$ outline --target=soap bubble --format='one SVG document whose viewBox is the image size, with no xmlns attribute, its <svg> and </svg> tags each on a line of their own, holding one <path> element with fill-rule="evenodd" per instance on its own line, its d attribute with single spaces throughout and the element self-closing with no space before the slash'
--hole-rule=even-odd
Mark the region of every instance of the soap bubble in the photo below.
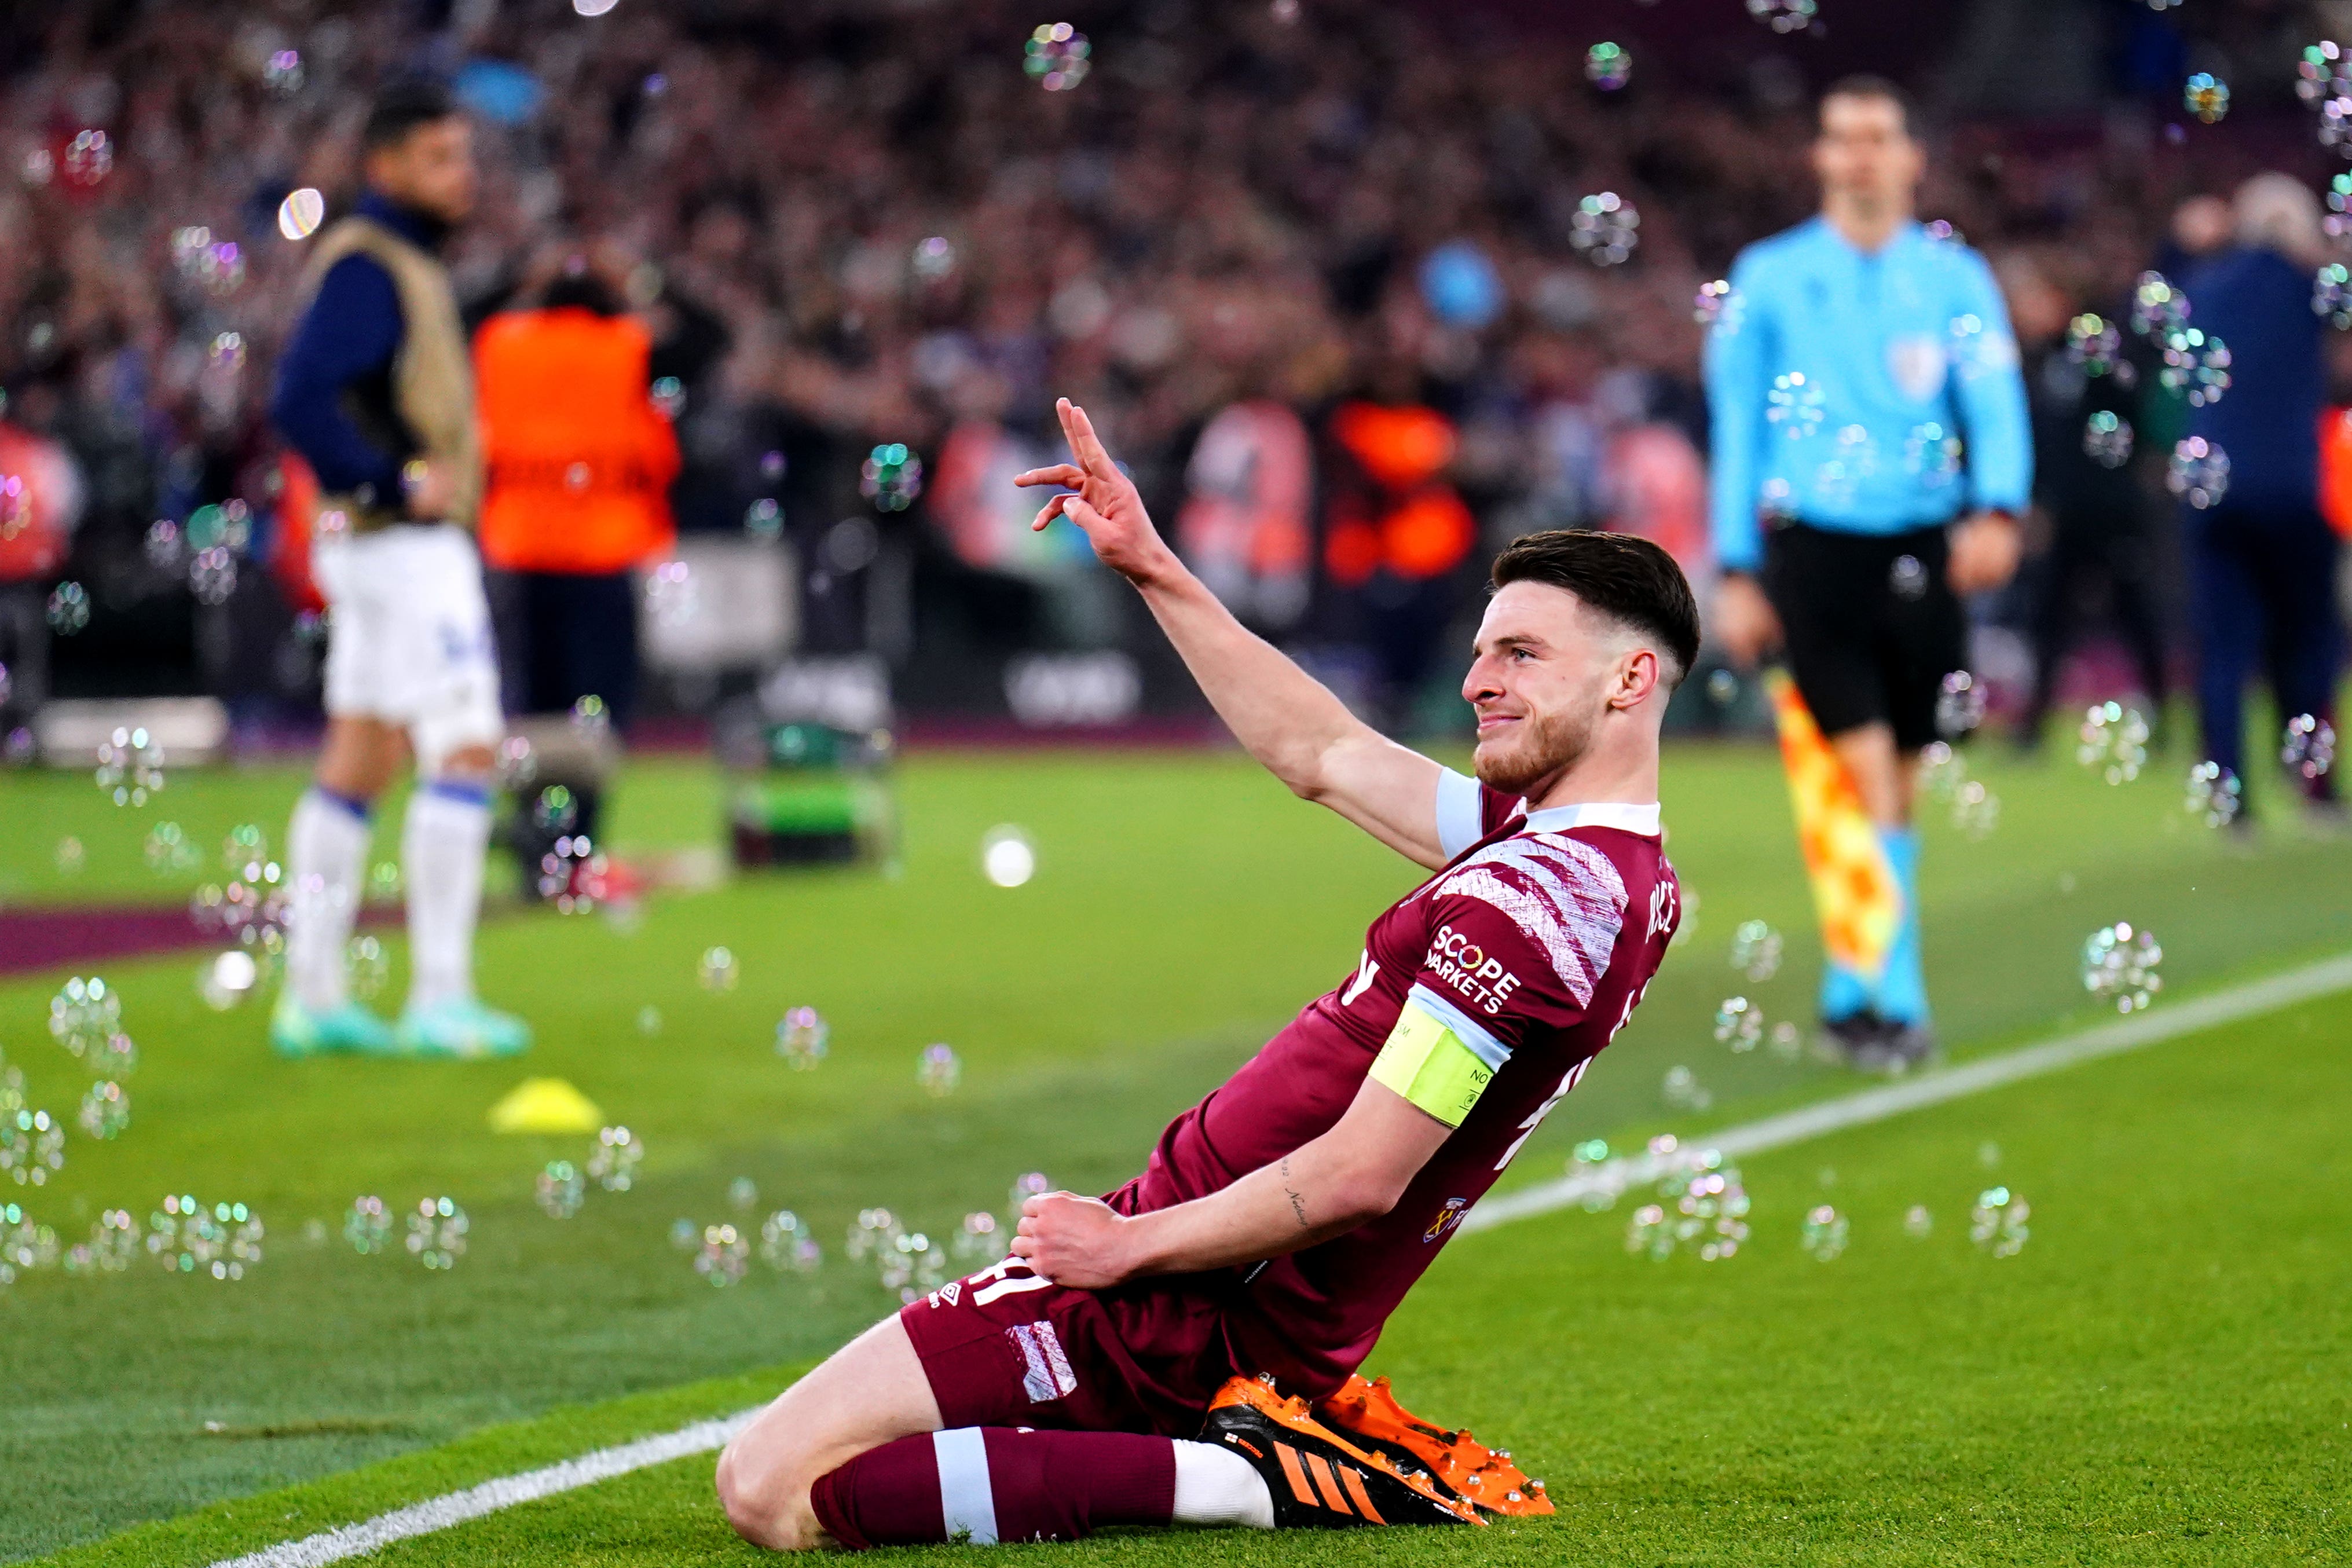
<svg viewBox="0 0 2352 1568">
<path fill-rule="evenodd" d="M 753 501 L 746 510 L 744 527 L 747 533 L 760 540 L 774 540 L 781 537 L 783 524 L 783 514 L 780 503 L 772 498 L 761 498 Z"/>
<path fill-rule="evenodd" d="M 644 574 L 643 587 L 647 611 L 660 626 L 681 626 L 695 619 L 700 609 L 698 588 L 687 562 L 674 559 L 652 564 Z"/>
<path fill-rule="evenodd" d="M 1938 733 L 1949 742 L 1970 733 L 1981 725 L 1985 715 L 1987 698 L 1983 688 L 1968 670 L 1955 670 L 1945 675 L 1940 682 L 1936 709 L 1936 723 Z"/>
<path fill-rule="evenodd" d="M 2116 325 L 2095 313 L 2084 313 L 2071 319 L 2066 331 L 2065 349 L 2067 360 L 2083 369 L 2086 375 L 2096 376 L 2111 373 L 2121 357 L 2121 332 Z"/>
<path fill-rule="evenodd" d="M 961 1058 L 952 1047 L 942 1042 L 925 1047 L 919 1056 L 917 1081 L 925 1091 L 936 1098 L 950 1094 L 960 1084 L 962 1069 Z"/>
<path fill-rule="evenodd" d="M 1761 920 L 1752 920 L 1741 923 L 1736 930 L 1730 958 L 1731 966 L 1740 971 L 1751 981 L 1761 982 L 1771 979 L 1780 967 L 1783 947 L 1782 936 Z"/>
<path fill-rule="evenodd" d="M 803 1005 L 789 1009 L 775 1028 L 776 1050 L 797 1070 L 812 1070 L 823 1062 L 828 1052 L 829 1026 L 814 1007 Z"/>
<path fill-rule="evenodd" d="M 1712 1106 L 1712 1093 L 1698 1082 L 1694 1072 L 1687 1066 L 1676 1065 L 1669 1068 L 1662 1081 L 1661 1098 L 1670 1109 L 1702 1111 Z"/>
<path fill-rule="evenodd" d="M 1775 376 L 1768 395 L 1767 423 L 1779 427 L 1792 441 L 1816 433 L 1823 418 L 1824 394 L 1801 372 L 1790 372 Z"/>
<path fill-rule="evenodd" d="M 911 266 L 915 275 L 926 281 L 936 281 L 952 272 L 957 261 L 957 251 L 951 241 L 945 237 L 930 236 L 919 242 L 914 248 Z M 782 465 L 779 461 L 777 472 L 782 473 Z"/>
<path fill-rule="evenodd" d="M 1587 79 L 1603 91 L 1613 91 L 1622 88 L 1629 81 L 1633 63 L 1630 53 L 1621 46 L 1612 42 L 1601 42 L 1591 46 L 1585 55 L 1584 70 Z"/>
<path fill-rule="evenodd" d="M 2242 786 L 2239 777 L 2217 763 L 2210 760 L 2194 764 L 2189 773 L 2184 807 L 2189 814 L 2200 816 L 2208 827 L 2225 827 L 2235 820 L 2242 808 Z"/>
<path fill-rule="evenodd" d="M 2226 83 L 2210 73 L 2199 72 L 2189 77 L 2184 84 L 2183 107 L 2204 123 L 2212 124 L 2223 118 L 2229 107 L 2230 90 Z"/>
<path fill-rule="evenodd" d="M 0 1115 L 0 1173 L 18 1185 L 42 1185 L 64 1164 L 64 1130 L 45 1109 L 20 1108 L 9 1114 Z"/>
<path fill-rule="evenodd" d="M 608 733 L 611 726 L 611 715 L 608 706 L 601 696 L 590 694 L 580 697 L 572 705 L 567 721 L 570 729 L 574 734 L 591 741 L 598 740 Z"/>
<path fill-rule="evenodd" d="M 569 1218 L 577 1213 L 584 1201 L 585 1181 L 578 1167 L 571 1161 L 559 1159 L 547 1163 L 534 1178 L 535 1200 L 541 1210 L 551 1217 L 560 1219 Z"/>
<path fill-rule="evenodd" d="M 383 1198 L 368 1194 L 355 1199 L 343 1218 L 342 1232 L 345 1241 L 362 1256 L 373 1256 L 385 1251 L 392 1226 L 391 1215 Z"/>
<path fill-rule="evenodd" d="M 77 874 L 83 868 L 86 858 L 85 847 L 78 837 L 68 835 L 60 838 L 56 845 L 53 854 L 54 864 L 60 872 L 68 875 Z"/>
<path fill-rule="evenodd" d="M 721 994 L 734 990 L 740 979 L 737 961 L 730 949 L 722 945 L 710 947 L 701 956 L 698 964 L 698 979 L 703 989 L 715 994 Z"/>
<path fill-rule="evenodd" d="M 1607 267 L 1624 263 L 1638 246 L 1641 217 L 1636 206 L 1612 191 L 1603 191 L 1581 197 L 1570 217 L 1570 243 L 1572 248 L 1597 266 Z"/>
<path fill-rule="evenodd" d="M 1915 426 L 1906 436 L 1903 457 L 1904 471 L 1919 478 L 1924 485 L 1937 489 L 1952 483 L 1958 478 L 1962 468 L 1963 443 L 1959 435 L 1937 422 L 1930 421 Z"/>
<path fill-rule="evenodd" d="M 2084 453 L 2103 468 L 2117 469 L 2128 462 L 2134 449 L 2135 433 L 2131 426 L 2112 411 L 2102 410 L 2092 413 L 2085 421 L 2083 441 Z"/>
<path fill-rule="evenodd" d="M 1727 1044 L 1735 1053 L 1745 1053 L 1752 1050 L 1761 1038 L 1764 1021 L 1760 1013 L 1745 996 L 1733 996 L 1722 1001 L 1715 1014 L 1714 1037 L 1718 1043 Z"/>
<path fill-rule="evenodd" d="M 372 935 L 362 934 L 352 938 L 347 945 L 345 967 L 352 994 L 362 1001 L 372 1000 L 381 992 L 388 978 L 389 963 L 381 940 Z"/>
<path fill-rule="evenodd" d="M 2136 282 L 2129 321 L 2132 331 L 2160 344 L 2168 334 L 2187 325 L 2190 314 L 2188 297 L 2156 270 L 2141 273 Z"/>
<path fill-rule="evenodd" d="M 2112 700 L 2089 706 L 2078 731 L 2077 760 L 2082 765 L 2101 772 L 2108 784 L 2118 784 L 2137 779 L 2147 760 L 2150 731 L 2147 721 L 2137 710 L 2126 708 Z"/>
<path fill-rule="evenodd" d="M 822 1251 L 806 1223 L 791 1210 L 776 1210 L 761 1223 L 760 1258 L 777 1272 L 812 1273 L 822 1265 Z"/>
<path fill-rule="evenodd" d="M 106 1209 L 92 1225 L 89 1242 L 76 1250 L 85 1256 L 87 1267 L 95 1272 L 123 1273 L 133 1264 L 142 1246 L 143 1237 L 138 1221 L 127 1209 Z"/>
<path fill-rule="evenodd" d="M 272 53 L 264 63 L 262 72 L 263 85 L 278 97 L 290 97 L 299 92 L 305 79 L 304 65 L 298 51 L 288 47 Z"/>
<path fill-rule="evenodd" d="M 1947 742 L 1939 741 L 1928 743 L 1919 755 L 1919 788 L 1931 799 L 1947 804 L 1951 801 L 1959 784 L 1968 779 L 1968 771 L 1964 757 Z"/>
<path fill-rule="evenodd" d="M 229 1228 L 207 1207 L 190 1194 L 167 1194 L 148 1221 L 145 1246 L 168 1272 L 185 1274 L 213 1274 L 215 1264 L 226 1264 L 230 1239 Z"/>
<path fill-rule="evenodd" d="M 1663 1262 L 1679 1249 L 1694 1254 L 1704 1263 L 1728 1259 L 1748 1237 L 1750 1204 L 1738 1168 L 1723 1164 L 1720 1154 L 1711 1150 L 1672 1160 L 1674 1167 L 1656 1184 L 1656 1201 L 1640 1206 L 1629 1219 L 1626 1248 Z M 1663 1154 L 1675 1157 L 1679 1152 L 1668 1139 Z M 1652 1153 L 1662 1152 L 1654 1140 Z"/>
<path fill-rule="evenodd" d="M 2331 723 L 2312 714 L 2301 714 L 2290 719 L 2284 727 L 2281 751 L 2282 764 L 2306 781 L 2315 781 L 2328 773 L 2333 764 L 2336 738 Z"/>
<path fill-rule="evenodd" d="M 1980 1194 L 1971 1210 L 1970 1233 L 1971 1241 L 1998 1258 L 2017 1256 L 2030 1237 L 2031 1208 L 2025 1199 L 2004 1185 L 1987 1189 Z"/>
<path fill-rule="evenodd" d="M 1747 9 L 1752 17 L 1767 25 L 1775 32 L 1785 35 L 1805 30 L 1812 25 L 1818 14 L 1818 0 L 1746 0 Z"/>
<path fill-rule="evenodd" d="M 1737 302 L 1732 286 L 1727 279 L 1715 279 L 1700 285 L 1694 301 L 1694 319 L 1699 325 L 1712 327 L 1720 323 L 1727 331 L 1736 331 L 1738 324 L 1738 313 L 1736 309 Z"/>
<path fill-rule="evenodd" d="M 1889 590 L 1899 599 L 1915 602 L 1923 597 L 1929 584 L 1929 576 L 1927 569 L 1915 554 L 1905 553 L 1897 556 L 1890 565 L 1888 576 Z"/>
<path fill-rule="evenodd" d="M 323 220 L 325 203 L 321 192 L 308 186 L 294 189 L 281 201 L 278 212 L 278 226 L 282 236 L 292 242 L 306 239 L 317 231 Z"/>
<path fill-rule="evenodd" d="M 2186 500 L 2191 507 L 2202 510 L 2219 504 L 2227 493 L 2231 467 L 2224 449 L 2200 437 L 2189 437 L 2177 443 L 2168 466 L 2167 485 L 2171 493 Z"/>
<path fill-rule="evenodd" d="M 397 861 L 386 860 L 377 862 L 369 873 L 365 895 L 365 901 L 378 905 L 398 902 L 404 895 L 404 876 Z"/>
<path fill-rule="evenodd" d="M 1009 1196 L 1009 1214 L 1016 1224 L 1023 1211 L 1023 1205 L 1029 1197 L 1042 1195 L 1055 1190 L 1055 1185 L 1043 1172 L 1029 1172 L 1017 1178 L 1012 1186 Z"/>
<path fill-rule="evenodd" d="M 982 869 L 988 879 L 996 886 L 1008 889 L 1022 886 L 1034 875 L 1035 857 L 1033 844 L 1024 830 L 1013 825 L 1001 825 L 988 831 L 982 841 Z"/>
<path fill-rule="evenodd" d="M 577 822 L 578 804 L 572 791 L 564 785 L 555 784 L 541 791 L 533 804 L 531 816 L 534 826 L 545 832 L 568 835 Z"/>
<path fill-rule="evenodd" d="M 586 1163 L 585 1173 L 603 1191 L 617 1193 L 629 1191 L 634 1184 L 635 1172 L 644 1156 L 642 1141 L 625 1126 L 607 1126 L 599 1130 L 597 1146 Z"/>
<path fill-rule="evenodd" d="M 1776 1058 L 1785 1061 L 1794 1061 L 1799 1056 L 1801 1046 L 1801 1035 L 1796 1024 L 1788 1020 L 1772 1025 L 1769 1034 L 1769 1047 Z"/>
<path fill-rule="evenodd" d="M 37 1221 L 16 1204 L 0 1205 L 0 1284 L 11 1283 L 19 1272 L 32 1272 L 56 1266 L 59 1259 L 58 1239 L 53 1227 Z"/>
<path fill-rule="evenodd" d="M 1801 1230 L 1801 1245 L 1807 1255 L 1821 1262 L 1833 1261 L 1845 1249 L 1851 1223 L 1832 1205 L 1822 1205 L 1811 1209 L 1804 1217 Z"/>
<path fill-rule="evenodd" d="M 58 584 L 48 597 L 46 609 L 47 621 L 53 632 L 61 637 L 75 635 L 86 627 L 90 618 L 90 601 L 87 590 L 78 582 L 68 581 Z"/>
<path fill-rule="evenodd" d="M 875 446 L 861 468 L 860 492 L 870 500 L 877 510 L 891 512 L 905 510 L 920 493 L 923 483 L 923 464 L 904 443 L 885 443 Z"/>
<path fill-rule="evenodd" d="M 895 1215 L 886 1207 L 862 1208 L 847 1232 L 845 1247 L 845 1257 L 853 1263 L 874 1264 L 891 1248 L 891 1245 L 903 1232 Z"/>
<path fill-rule="evenodd" d="M 1706 683 L 1706 693 L 1710 700 L 1719 706 L 1728 706 L 1738 699 L 1740 688 L 1737 675 L 1727 668 L 1719 668 L 1710 673 Z"/>
<path fill-rule="evenodd" d="M 225 1012 L 233 1009 L 249 995 L 259 979 L 259 965 L 251 953 L 237 948 L 220 952 L 199 969 L 198 993 L 212 1010 Z"/>
<path fill-rule="evenodd" d="M 1952 793 L 1951 817 L 1954 826 L 1969 838 L 1978 841 L 1987 837 L 1999 826 L 2000 798 L 1980 781 L 1968 780 L 1958 784 Z"/>
<path fill-rule="evenodd" d="M 2158 970 L 2164 952 L 2152 933 L 2124 921 L 2095 931 L 2084 943 L 2079 966 L 2084 989 L 2103 1000 L 2113 1000 L 2118 1011 L 2126 1014 L 2147 1008 L 2162 984 Z"/>
<path fill-rule="evenodd" d="M 877 1273 L 884 1289 L 899 1293 L 901 1300 L 909 1303 L 924 1292 L 944 1284 L 948 1276 L 947 1252 L 922 1232 L 898 1232 L 888 1238 L 887 1245 L 877 1248 Z"/>
<path fill-rule="evenodd" d="M 748 1268 L 750 1244 L 732 1224 L 720 1223 L 704 1226 L 694 1264 L 695 1270 L 715 1288 L 726 1288 L 740 1281 Z"/>
<path fill-rule="evenodd" d="M 406 1249 L 429 1270 L 446 1271 L 467 1251 L 469 1223 L 467 1213 L 447 1195 L 424 1198 L 407 1219 Z"/>
<path fill-rule="evenodd" d="M 1006 1255 L 1006 1234 L 994 1215 L 985 1212 L 972 1212 L 965 1215 L 960 1222 L 957 1233 L 950 1242 L 950 1254 L 956 1267 L 967 1273 L 984 1268 Z"/>
<path fill-rule="evenodd" d="M 1091 43 L 1066 22 L 1038 25 L 1024 46 L 1024 73 L 1048 91 L 1066 91 L 1081 83 L 1090 68 Z"/>
<path fill-rule="evenodd" d="M 2352 268 L 2339 262 L 2322 265 L 2315 274 L 2312 301 L 2313 311 L 2326 320 L 2330 327 L 2338 330 L 2352 328 Z M 2337 176 L 2351 189 L 2352 177 Z"/>
<path fill-rule="evenodd" d="M 142 851 L 150 869 L 159 875 L 192 870 L 198 863 L 199 856 L 194 846 L 187 841 L 183 829 L 176 822 L 164 821 L 155 824 L 145 837 Z"/>
<path fill-rule="evenodd" d="M 2163 338 L 2163 363 L 2158 380 L 2167 390 L 2184 393 L 2190 405 L 2201 407 L 2218 401 L 2232 384 L 2232 356 L 2221 339 L 2191 325 L 2168 331 Z"/>
<path fill-rule="evenodd" d="M 680 1217 L 672 1222 L 668 1233 L 669 1242 L 674 1248 L 682 1252 L 695 1251 L 699 1244 L 700 1228 L 693 1218 Z"/>
<path fill-rule="evenodd" d="M 728 1191 L 728 1200 L 730 1206 L 740 1211 L 749 1211 L 757 1205 L 759 1195 L 756 1184 L 749 1176 L 739 1176 L 730 1183 Z"/>
<path fill-rule="evenodd" d="M 113 146 L 104 130 L 86 129 L 78 131 L 68 145 L 62 160 L 62 166 L 68 182 L 86 187 L 94 186 L 102 181 L 110 171 L 113 163 Z"/>
<path fill-rule="evenodd" d="M 1906 1210 L 1904 1220 L 1904 1226 L 1906 1233 L 1915 1238 L 1924 1238 L 1932 1231 L 1933 1220 L 1930 1211 L 1924 1205 L 1914 1205 Z"/>
<path fill-rule="evenodd" d="M 100 976 L 71 976 L 49 1002 L 48 1029 L 54 1040 L 79 1060 L 118 1030 L 121 1016 L 121 999 Z"/>
<path fill-rule="evenodd" d="M 94 780 L 101 793 L 110 796 L 117 806 L 144 806 L 150 795 L 166 786 L 163 752 L 145 728 L 119 727 L 98 748 Z"/>
<path fill-rule="evenodd" d="M 2315 105 L 2331 97 L 2340 97 L 2352 90 L 2352 79 L 2348 79 L 2344 50 L 2335 42 L 2324 41 L 2304 47 L 2297 67 L 2296 95 L 2307 105 Z"/>
<path fill-rule="evenodd" d="M 88 1137 L 101 1141 L 111 1140 L 128 1128 L 131 1110 L 129 1096 L 118 1081 L 101 1080 L 93 1083 L 81 1098 L 76 1121 Z"/>
<path fill-rule="evenodd" d="M 650 1037 L 660 1033 L 663 1026 L 663 1016 L 657 1008 L 648 1005 L 640 1008 L 636 1016 L 636 1026 L 640 1034 Z"/>
</svg>

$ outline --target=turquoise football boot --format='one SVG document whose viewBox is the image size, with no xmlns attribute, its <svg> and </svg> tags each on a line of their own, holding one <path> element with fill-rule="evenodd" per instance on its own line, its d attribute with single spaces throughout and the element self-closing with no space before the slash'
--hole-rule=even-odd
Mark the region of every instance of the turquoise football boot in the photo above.
<svg viewBox="0 0 2352 1568">
<path fill-rule="evenodd" d="M 395 1036 L 392 1027 L 360 1004 L 347 1000 L 334 1008 L 316 1013 L 303 1005 L 290 990 L 281 991 L 270 1017 L 269 1034 L 272 1046 L 281 1057 L 299 1058 L 325 1054 L 380 1054 L 392 1048 Z"/>
<path fill-rule="evenodd" d="M 392 1032 L 392 1053 L 403 1056 L 467 1058 L 514 1057 L 527 1049 L 532 1037 L 529 1026 L 518 1017 L 488 1007 L 474 998 L 464 996 L 420 1005 L 411 1004 Z"/>
</svg>

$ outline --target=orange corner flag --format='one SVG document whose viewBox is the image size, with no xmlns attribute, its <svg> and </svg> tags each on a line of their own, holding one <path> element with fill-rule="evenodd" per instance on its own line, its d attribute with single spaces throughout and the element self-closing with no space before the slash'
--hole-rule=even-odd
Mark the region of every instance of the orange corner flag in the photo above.
<svg viewBox="0 0 2352 1568">
<path fill-rule="evenodd" d="M 1903 894 L 1876 832 L 1863 811 L 1857 790 L 1784 670 L 1767 670 L 1763 681 L 1773 709 L 1804 861 L 1811 880 L 1827 956 L 1874 984 L 1882 973 L 1901 919 Z"/>
</svg>

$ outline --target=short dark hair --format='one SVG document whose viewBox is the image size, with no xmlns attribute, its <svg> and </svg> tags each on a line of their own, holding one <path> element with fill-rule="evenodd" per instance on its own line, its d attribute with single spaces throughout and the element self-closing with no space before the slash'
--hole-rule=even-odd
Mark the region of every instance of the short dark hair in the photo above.
<svg viewBox="0 0 2352 1568">
<path fill-rule="evenodd" d="M 1875 99 L 1894 104 L 1901 114 L 1906 134 L 1916 138 L 1919 129 L 1916 107 L 1910 94 L 1892 79 L 1876 74 L 1856 73 L 1842 77 L 1832 82 L 1822 94 L 1821 102 L 1824 105 L 1832 98 Z"/>
<path fill-rule="evenodd" d="M 459 105 L 446 84 L 434 77 L 411 76 L 396 79 L 383 87 L 372 103 L 362 129 L 362 150 L 363 153 L 398 146 L 418 127 L 455 117 L 460 112 Z"/>
<path fill-rule="evenodd" d="M 1638 536 L 1598 531 L 1554 530 L 1522 535 L 1498 554 L 1492 567 L 1492 584 L 1497 589 L 1513 582 L 1530 581 L 1560 588 L 1602 614 L 1655 639 L 1673 662 L 1664 680 L 1670 689 L 1693 668 L 1700 642 L 1699 613 L 1689 583 L 1675 559 L 1656 543 Z"/>
</svg>

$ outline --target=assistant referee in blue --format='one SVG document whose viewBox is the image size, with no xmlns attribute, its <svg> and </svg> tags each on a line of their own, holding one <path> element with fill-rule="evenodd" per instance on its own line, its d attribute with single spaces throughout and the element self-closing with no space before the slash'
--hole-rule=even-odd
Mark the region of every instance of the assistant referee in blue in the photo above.
<svg viewBox="0 0 2352 1568">
<path fill-rule="evenodd" d="M 1937 702 L 1944 677 L 1967 666 L 1967 624 L 1960 598 L 2007 582 L 2019 559 L 2019 517 L 2032 492 L 2031 426 L 2016 343 L 1991 270 L 1973 249 L 1925 230 L 1913 215 L 1925 160 L 1903 91 L 1879 78 L 1845 78 L 1824 94 L 1811 158 L 1823 195 L 1820 216 L 1743 250 L 1707 345 L 1706 374 L 1712 424 L 1712 531 L 1723 576 L 1715 599 L 1716 634 L 1740 666 L 1781 647 L 1801 695 L 1852 777 L 1903 891 L 1903 921 L 1880 975 L 1829 966 L 1819 1000 L 1825 1036 L 1857 1066 L 1883 1070 L 1911 1065 L 1935 1047 L 1919 947 L 1913 804 L 1919 752 L 1937 738 Z"/>
</svg>

